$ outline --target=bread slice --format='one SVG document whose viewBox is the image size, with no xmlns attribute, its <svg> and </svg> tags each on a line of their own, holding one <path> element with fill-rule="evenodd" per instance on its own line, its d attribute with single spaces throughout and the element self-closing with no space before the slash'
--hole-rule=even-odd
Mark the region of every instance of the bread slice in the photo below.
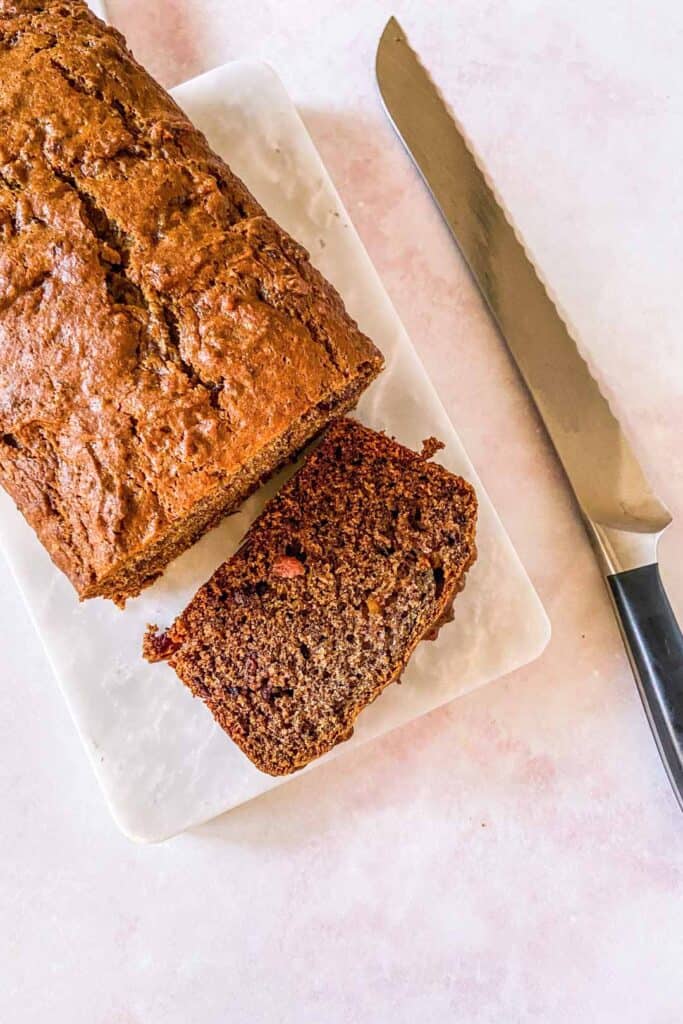
<svg viewBox="0 0 683 1024">
<path fill-rule="evenodd" d="M 435 636 L 475 559 L 476 494 L 470 484 L 428 459 L 441 444 L 430 438 L 420 455 L 352 420 L 340 419 L 331 426 L 318 448 L 272 500 L 251 527 L 238 551 L 215 572 L 169 629 L 159 635 L 152 626 L 145 637 L 144 654 L 149 661 L 166 660 L 195 695 L 203 699 L 218 722 L 260 770 L 273 775 L 292 773 L 351 735 L 356 717 L 390 683 L 398 679 L 419 640 Z"/>
<path fill-rule="evenodd" d="M 68 576 L 81 599 L 104 595 L 121 604 L 159 576 L 165 566 L 318 434 L 330 420 L 351 408 L 382 366 L 381 355 L 346 312 L 337 291 L 313 268 L 306 251 L 273 221 L 162 88 L 137 64 L 119 32 L 102 24 L 80 0 L 25 1 L 0 4 L 0 480 L 57 565 Z"/>
</svg>

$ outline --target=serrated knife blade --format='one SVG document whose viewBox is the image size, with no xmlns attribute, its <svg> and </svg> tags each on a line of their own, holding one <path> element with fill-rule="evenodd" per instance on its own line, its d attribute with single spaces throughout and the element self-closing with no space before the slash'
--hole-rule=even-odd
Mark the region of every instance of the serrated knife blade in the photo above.
<svg viewBox="0 0 683 1024">
<path fill-rule="evenodd" d="M 463 134 L 394 17 L 386 25 L 377 50 L 376 73 L 380 92 L 388 115 L 426 183 L 458 245 L 533 398 L 566 473 L 602 565 L 644 705 L 675 792 L 683 809 L 683 638 L 665 594 L 656 562 L 657 540 L 672 518 L 649 484 L 630 443 L 588 367 Z"/>
</svg>

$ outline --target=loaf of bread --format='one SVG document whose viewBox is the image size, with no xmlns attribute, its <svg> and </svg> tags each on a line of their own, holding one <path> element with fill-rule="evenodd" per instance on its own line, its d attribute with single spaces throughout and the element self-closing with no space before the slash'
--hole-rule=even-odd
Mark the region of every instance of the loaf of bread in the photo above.
<svg viewBox="0 0 683 1024">
<path fill-rule="evenodd" d="M 390 683 L 398 679 L 419 640 L 434 637 L 440 625 L 450 617 L 452 603 L 475 559 L 476 495 L 469 484 L 428 459 L 440 445 L 430 439 L 420 455 L 350 420 L 338 420 L 300 470 L 266 506 L 235 555 L 221 566 L 164 634 L 150 627 L 143 648 L 148 661 L 167 660 L 194 694 L 204 700 L 218 722 L 260 770 L 273 775 L 289 774 L 350 736 L 358 714 Z"/>
<path fill-rule="evenodd" d="M 168 563 L 304 445 L 334 416 L 351 406 L 382 366 L 381 355 L 346 313 L 338 294 L 311 265 L 307 252 L 273 222 L 166 93 L 133 59 L 121 35 L 95 18 L 79 0 L 0 0 L 0 480 L 61 570 L 67 574 L 81 598 L 101 595 L 122 603 L 154 579 Z"/>
</svg>

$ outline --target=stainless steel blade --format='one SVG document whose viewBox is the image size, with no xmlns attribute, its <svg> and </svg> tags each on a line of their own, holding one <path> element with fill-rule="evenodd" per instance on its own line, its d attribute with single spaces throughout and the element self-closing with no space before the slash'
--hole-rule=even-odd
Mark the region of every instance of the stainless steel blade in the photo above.
<svg viewBox="0 0 683 1024">
<path fill-rule="evenodd" d="M 493 314 L 537 406 L 608 568 L 615 571 L 654 560 L 654 539 L 670 521 L 670 515 L 651 488 L 630 445 L 496 197 L 453 118 L 395 19 L 389 20 L 377 50 L 376 73 L 381 95 L 391 120 L 422 175 L 451 230 Z"/>
</svg>

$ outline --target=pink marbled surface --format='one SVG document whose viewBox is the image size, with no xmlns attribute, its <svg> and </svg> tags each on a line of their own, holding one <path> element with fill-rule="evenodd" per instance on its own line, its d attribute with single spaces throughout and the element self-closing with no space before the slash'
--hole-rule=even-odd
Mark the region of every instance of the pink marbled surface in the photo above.
<svg viewBox="0 0 683 1024">
<path fill-rule="evenodd" d="M 675 1024 L 683 1003 L 683 873 L 681 821 L 651 741 L 592 555 L 538 423 L 443 226 L 381 112 L 371 73 L 375 43 L 388 13 L 397 13 L 468 130 L 617 405 L 676 519 L 661 548 L 663 570 L 674 604 L 683 614 L 683 402 L 683 334 L 678 325 L 683 241 L 679 166 L 683 158 L 683 12 L 666 0 L 632 7 L 594 0 L 433 2 L 251 3 L 214 0 L 110 0 L 110 11 L 142 60 L 169 86 L 236 55 L 263 57 L 276 67 L 302 112 L 365 243 L 547 607 L 555 635 L 539 662 L 168 845 L 134 848 L 116 833 L 16 593 L 9 584 L 0 591 L 2 622 L 0 900 L 0 1020 L 21 1024 L 140 1024 L 413 1021 Z"/>
</svg>

